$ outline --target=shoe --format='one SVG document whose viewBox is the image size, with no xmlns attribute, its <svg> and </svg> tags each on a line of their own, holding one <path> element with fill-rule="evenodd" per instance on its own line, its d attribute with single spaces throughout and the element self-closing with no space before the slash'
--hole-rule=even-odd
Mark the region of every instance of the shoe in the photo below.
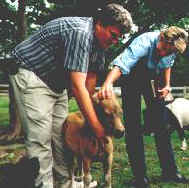
<svg viewBox="0 0 189 188">
<path fill-rule="evenodd" d="M 184 184 L 189 183 L 189 180 L 184 177 L 184 176 L 179 173 L 168 175 L 170 174 L 166 174 L 164 173 L 161 178 L 162 181 L 165 182 L 169 182 L 182 183 L 186 183 Z"/>
<path fill-rule="evenodd" d="M 143 179 L 134 179 L 132 183 L 133 187 L 138 188 L 149 188 L 149 182 L 148 177 L 144 177 Z"/>
</svg>

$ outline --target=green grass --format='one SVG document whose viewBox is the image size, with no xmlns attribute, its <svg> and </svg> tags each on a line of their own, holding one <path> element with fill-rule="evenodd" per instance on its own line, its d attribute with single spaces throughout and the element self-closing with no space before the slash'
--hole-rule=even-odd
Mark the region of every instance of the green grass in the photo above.
<svg viewBox="0 0 189 188">
<path fill-rule="evenodd" d="M 74 112 L 78 110 L 78 106 L 76 100 L 74 100 L 73 97 L 70 101 L 69 99 L 69 112 Z"/>
<path fill-rule="evenodd" d="M 4 96 L 0 96 L 0 128 L 3 128 L 8 126 L 9 124 L 9 113 L 8 108 L 9 102 L 8 97 Z"/>
<path fill-rule="evenodd" d="M 125 143 L 124 138 L 120 139 L 114 139 L 114 158 L 112 170 L 112 178 L 113 188 L 130 188 L 129 181 L 133 178 L 128 158 L 125 148 Z M 147 173 L 149 178 L 151 182 L 151 188 L 189 188 L 189 185 L 169 183 L 164 183 L 160 182 L 161 169 L 160 168 L 155 146 L 154 139 L 152 136 L 144 136 L 147 169 Z M 180 171 L 189 179 L 189 151 L 180 151 L 180 145 L 181 143 L 176 133 L 172 134 L 172 141 L 175 154 L 176 161 Z M 7 124 L 9 120 L 8 115 L 8 99 L 5 97 L 0 97 L 0 125 Z M 96 179 L 100 184 L 97 188 L 102 188 L 103 178 L 102 164 L 98 162 L 93 163 L 91 171 L 94 179 Z M 78 110 L 77 103 L 73 99 L 69 101 L 69 111 L 72 112 Z M 187 140 L 189 140 L 189 135 L 186 131 Z M 144 109 L 144 103 L 141 108 Z"/>
</svg>

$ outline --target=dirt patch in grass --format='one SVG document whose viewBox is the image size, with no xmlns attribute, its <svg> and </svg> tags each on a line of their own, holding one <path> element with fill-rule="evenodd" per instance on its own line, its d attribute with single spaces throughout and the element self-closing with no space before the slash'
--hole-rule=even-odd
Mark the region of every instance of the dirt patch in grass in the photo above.
<svg viewBox="0 0 189 188">
<path fill-rule="evenodd" d="M 0 166 L 7 163 L 14 163 L 14 164 L 18 162 L 22 157 L 26 155 L 26 150 L 24 144 L 16 143 L 12 144 L 6 145 L 0 145 Z"/>
</svg>

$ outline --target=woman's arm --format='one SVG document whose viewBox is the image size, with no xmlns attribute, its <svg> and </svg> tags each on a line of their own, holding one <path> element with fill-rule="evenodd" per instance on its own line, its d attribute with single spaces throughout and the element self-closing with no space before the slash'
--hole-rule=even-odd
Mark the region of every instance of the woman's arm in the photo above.
<svg viewBox="0 0 189 188">
<path fill-rule="evenodd" d="M 103 84 L 103 85 L 99 91 L 98 94 L 98 98 L 101 99 L 111 98 L 113 91 L 113 84 L 121 75 L 122 74 L 121 71 L 118 66 L 114 66 L 114 67 L 108 74 L 104 83 Z"/>
<path fill-rule="evenodd" d="M 159 83 L 162 84 L 163 84 L 163 88 L 161 88 L 158 90 L 158 94 L 160 98 L 165 98 L 167 95 L 171 90 L 170 84 L 171 72 L 171 68 L 169 67 L 170 68 L 166 68 L 163 73 L 162 78 L 163 79 L 161 79 L 163 83 Z"/>
</svg>

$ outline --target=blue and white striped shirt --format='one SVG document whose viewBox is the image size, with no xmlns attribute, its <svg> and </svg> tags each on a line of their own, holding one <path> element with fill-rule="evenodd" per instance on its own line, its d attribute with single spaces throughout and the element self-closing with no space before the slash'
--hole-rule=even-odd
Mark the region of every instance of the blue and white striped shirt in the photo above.
<svg viewBox="0 0 189 188">
<path fill-rule="evenodd" d="M 50 72 L 56 69 L 59 64 L 64 70 L 62 71 L 74 71 L 83 72 L 94 71 L 98 71 L 98 67 L 101 67 L 105 63 L 104 52 L 97 44 L 94 38 L 93 19 L 89 17 L 63 17 L 51 21 L 44 25 L 37 31 L 27 39 L 16 46 L 12 53 L 19 61 L 21 67 L 28 69 L 34 72 L 39 76 L 42 77 L 46 75 Z"/>
<path fill-rule="evenodd" d="M 150 70 L 154 71 L 158 74 L 164 69 L 173 66 L 176 55 L 177 54 L 173 53 L 167 56 L 161 57 L 163 58 L 158 58 L 156 54 L 156 49 L 159 38 L 160 32 L 148 32 L 143 34 L 142 34 L 135 38 L 129 46 L 129 47 L 124 50 L 113 62 L 113 65 L 120 67 L 120 69 L 124 75 L 128 75 L 133 67 L 134 67 L 140 62 L 141 58 L 145 58 L 146 62 L 146 67 Z"/>
</svg>

